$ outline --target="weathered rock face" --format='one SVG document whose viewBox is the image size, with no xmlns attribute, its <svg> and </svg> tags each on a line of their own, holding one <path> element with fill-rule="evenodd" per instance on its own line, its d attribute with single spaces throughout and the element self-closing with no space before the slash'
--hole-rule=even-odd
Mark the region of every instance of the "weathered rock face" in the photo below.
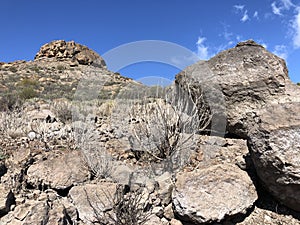
<svg viewBox="0 0 300 225">
<path fill-rule="evenodd" d="M 0 217 L 8 212 L 9 212 L 11 205 L 13 205 L 15 200 L 14 197 L 13 193 L 9 189 L 5 188 L 0 182 Z"/>
<path fill-rule="evenodd" d="M 200 224 L 217 221 L 221 221 L 226 216 L 232 216 L 241 213 L 245 213 L 247 209 L 251 208 L 257 198 L 257 196 L 255 188 L 246 172 L 238 169 L 238 167 L 230 164 L 220 164 L 204 169 L 186 173 L 182 173 L 177 176 L 176 188 L 173 192 L 173 203 L 176 214 L 181 217 L 183 221 L 190 222 L 194 224 Z"/>
<path fill-rule="evenodd" d="M 189 67 L 176 77 L 176 82 L 183 86 L 191 85 L 194 88 L 203 90 L 206 100 L 214 112 L 221 118 L 226 116 L 227 127 L 226 128 L 227 132 L 248 139 L 250 148 L 257 173 L 262 181 L 273 196 L 289 207 L 300 212 L 300 195 L 299 188 L 300 180 L 299 176 L 300 168 L 299 156 L 300 119 L 299 115 L 300 107 L 300 89 L 289 80 L 287 67 L 284 60 L 269 52 L 261 46 L 252 41 L 247 41 L 238 44 L 235 48 L 222 52 L 206 62 L 199 62 Z M 219 97 L 223 98 L 223 102 L 218 100 Z"/>
<path fill-rule="evenodd" d="M 104 211 L 111 210 L 113 205 L 113 198 L 117 188 L 115 183 L 101 183 L 97 184 L 88 184 L 80 186 L 76 186 L 71 189 L 69 194 L 72 200 L 78 211 L 79 217 L 84 223 L 88 224 L 99 221 Z"/>
<path fill-rule="evenodd" d="M 249 140 L 249 145 L 252 152 L 252 156 L 258 175 L 267 188 L 276 198 L 289 207 L 300 212 L 300 127 L 300 103 L 283 103 L 269 106 L 258 112 L 256 120 L 258 124 L 253 127 Z"/>
<path fill-rule="evenodd" d="M 222 52 L 217 55 L 206 62 L 201 61 L 187 68 L 176 77 L 176 82 L 186 87 L 186 80 L 195 87 L 203 89 L 206 95 L 212 93 L 208 98 L 209 104 L 214 106 L 214 104 L 220 105 L 225 104 L 214 108 L 217 110 L 223 110 L 227 117 L 227 130 L 231 133 L 242 137 L 246 137 L 253 118 L 253 111 L 263 107 L 270 103 L 274 103 L 295 100 L 295 98 L 288 95 L 296 96 L 293 92 L 298 91 L 299 94 L 299 89 L 292 84 L 288 77 L 288 71 L 284 60 L 269 52 L 261 46 L 252 41 L 247 41 L 239 44 L 234 48 Z M 223 103 L 211 90 L 214 89 L 219 90 L 224 99 Z"/>
<path fill-rule="evenodd" d="M 39 161 L 39 162 L 30 166 L 27 172 L 28 177 L 27 182 L 33 186 L 36 187 L 42 186 L 56 189 L 61 190 L 68 188 L 77 183 L 82 183 L 88 180 L 89 174 L 88 170 L 85 166 L 81 157 L 80 152 L 76 151 L 72 151 L 74 152 L 65 153 L 52 159 L 47 160 L 43 161 Z"/>
<path fill-rule="evenodd" d="M 67 42 L 63 40 L 57 40 L 59 41 L 54 41 L 46 44 L 41 47 L 40 51 L 36 54 L 35 59 L 36 60 L 43 58 L 54 58 L 60 60 L 71 60 L 76 63 L 84 65 L 93 65 L 99 67 L 105 67 L 106 65 L 104 60 L 95 52 L 91 50 L 85 46 L 78 44 L 73 41 Z"/>
</svg>

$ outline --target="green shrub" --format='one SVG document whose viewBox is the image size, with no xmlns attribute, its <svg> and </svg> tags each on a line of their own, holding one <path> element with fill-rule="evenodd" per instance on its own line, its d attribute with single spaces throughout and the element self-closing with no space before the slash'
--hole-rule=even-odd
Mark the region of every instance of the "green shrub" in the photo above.
<svg viewBox="0 0 300 225">
<path fill-rule="evenodd" d="M 22 104 L 22 102 L 20 98 L 19 98 L 17 93 L 4 93 L 0 99 L 0 111 L 12 111 L 17 108 L 21 106 Z"/>
<path fill-rule="evenodd" d="M 7 158 L 7 155 L 4 150 L 0 147 L 0 161 L 1 161 Z"/>
<path fill-rule="evenodd" d="M 57 68 L 57 70 L 61 71 L 65 70 L 65 67 L 62 65 L 58 65 Z"/>
<path fill-rule="evenodd" d="M 26 78 L 22 80 L 17 84 L 20 86 L 27 87 L 31 86 L 32 87 L 37 87 L 39 86 L 39 82 L 37 80 L 29 79 L 31 78 Z"/>
<path fill-rule="evenodd" d="M 38 97 L 38 93 L 35 91 L 33 87 L 29 86 L 30 87 L 26 87 L 22 88 L 20 92 L 19 93 L 19 97 L 23 100 L 25 100 L 33 98 Z"/>
<path fill-rule="evenodd" d="M 15 73 L 19 70 L 15 67 L 13 66 L 12 66 L 8 69 L 12 72 Z"/>
<path fill-rule="evenodd" d="M 38 73 L 40 72 L 40 68 L 38 66 L 34 66 L 30 68 L 31 70 L 37 73 Z"/>
</svg>

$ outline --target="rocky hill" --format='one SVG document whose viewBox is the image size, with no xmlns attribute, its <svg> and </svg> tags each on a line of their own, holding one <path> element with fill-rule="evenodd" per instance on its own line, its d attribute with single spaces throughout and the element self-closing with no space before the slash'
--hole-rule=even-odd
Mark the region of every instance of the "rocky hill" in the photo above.
<svg viewBox="0 0 300 225">
<path fill-rule="evenodd" d="M 299 152 L 300 106 L 300 88 L 289 80 L 287 67 L 284 61 L 253 41 L 240 42 L 236 47 L 222 52 L 206 62 L 201 61 L 188 67 L 176 76 L 175 85 L 164 89 L 159 87 L 148 87 L 108 70 L 104 61 L 97 53 L 75 42 L 55 41 L 42 46 L 32 62 L 20 61 L 0 64 L 0 225 L 27 224 L 149 224 L 175 225 L 222 224 L 254 225 L 259 224 L 300 224 Z M 170 92 L 175 99 L 169 97 Z"/>
</svg>

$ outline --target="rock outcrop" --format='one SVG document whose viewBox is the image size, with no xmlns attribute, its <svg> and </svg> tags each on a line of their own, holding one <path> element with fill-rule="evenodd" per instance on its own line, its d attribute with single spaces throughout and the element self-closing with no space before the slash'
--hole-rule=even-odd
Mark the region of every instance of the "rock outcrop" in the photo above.
<svg viewBox="0 0 300 225">
<path fill-rule="evenodd" d="M 261 180 L 270 192 L 283 203 L 294 210 L 300 211 L 300 141 L 300 102 L 298 103 L 286 103 L 271 105 L 258 112 L 256 119 L 257 123 L 251 131 L 249 139 L 249 145 L 252 151 L 252 158 L 256 167 L 256 170 Z"/>
<path fill-rule="evenodd" d="M 261 46 L 252 41 L 247 41 L 238 44 L 235 48 L 224 51 L 214 57 L 206 62 L 201 61 L 187 68 L 176 77 L 176 82 L 184 87 L 188 85 L 193 86 L 193 88 L 202 90 L 208 105 L 212 108 L 212 112 L 226 121 L 227 125 L 226 130 L 227 134 L 243 138 L 248 139 L 252 158 L 258 175 L 266 187 L 273 195 L 276 198 L 286 205 L 296 210 L 300 211 L 299 175 L 300 167 L 298 158 L 300 149 L 299 140 L 299 123 L 300 119 L 299 114 L 300 91 L 299 87 L 291 82 L 288 76 L 288 71 L 284 60 L 269 52 Z M 219 102 L 218 98 L 224 98 Z"/>
<path fill-rule="evenodd" d="M 188 67 L 182 72 L 176 76 L 176 82 L 186 87 L 187 83 L 203 90 L 208 99 L 208 104 L 213 106 L 216 110 L 216 114 L 221 114 L 227 117 L 227 131 L 232 134 L 245 138 L 252 125 L 253 117 L 253 111 L 257 110 L 271 103 L 293 101 L 297 98 L 295 92 L 300 90 L 289 80 L 287 67 L 284 60 L 269 52 L 260 45 L 252 41 L 247 41 L 238 44 L 235 48 L 224 51 L 220 53 L 206 62 L 202 61 Z M 214 94 L 213 89 L 219 90 L 219 95 Z M 224 102 L 217 98 L 224 98 Z M 223 107 L 219 106 L 223 103 Z M 218 104 L 218 106 L 213 105 Z"/>
<path fill-rule="evenodd" d="M 54 58 L 58 60 L 70 60 L 74 62 L 72 63 L 77 63 L 83 65 L 91 65 L 99 67 L 105 67 L 106 65 L 104 60 L 95 52 L 91 50 L 87 47 L 76 43 L 72 41 L 67 42 L 63 40 L 57 40 L 59 41 L 54 41 L 46 44 L 41 47 L 39 51 L 35 56 L 35 60 L 38 60 L 44 58 Z"/>
</svg>

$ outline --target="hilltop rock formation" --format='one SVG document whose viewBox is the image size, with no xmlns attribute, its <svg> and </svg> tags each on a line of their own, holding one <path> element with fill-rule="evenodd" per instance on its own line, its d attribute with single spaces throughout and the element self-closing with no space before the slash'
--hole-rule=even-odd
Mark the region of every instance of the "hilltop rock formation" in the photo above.
<svg viewBox="0 0 300 225">
<path fill-rule="evenodd" d="M 76 43 L 72 41 L 67 42 L 63 40 L 58 40 L 46 44 L 41 47 L 39 51 L 35 56 L 35 60 L 38 60 L 44 58 L 54 58 L 57 60 L 70 60 L 74 63 L 77 63 L 83 65 L 91 65 L 99 67 L 104 67 L 106 66 L 105 62 L 100 55 L 95 52 L 87 47 Z M 72 64 L 75 65 L 77 64 Z"/>
<path fill-rule="evenodd" d="M 229 135 L 242 137 L 249 140 L 248 144 L 257 173 L 261 181 L 273 196 L 289 207 L 300 211 L 300 187 L 299 154 L 300 150 L 299 139 L 299 116 L 300 88 L 291 82 L 288 76 L 288 71 L 284 60 L 269 52 L 260 45 L 250 40 L 239 44 L 234 48 L 222 52 L 206 62 L 201 61 L 187 68 L 176 77 L 176 82 L 185 87 L 190 84 L 195 89 L 202 90 L 206 101 L 217 119 L 222 118 L 227 124 L 225 131 Z"/>
</svg>

